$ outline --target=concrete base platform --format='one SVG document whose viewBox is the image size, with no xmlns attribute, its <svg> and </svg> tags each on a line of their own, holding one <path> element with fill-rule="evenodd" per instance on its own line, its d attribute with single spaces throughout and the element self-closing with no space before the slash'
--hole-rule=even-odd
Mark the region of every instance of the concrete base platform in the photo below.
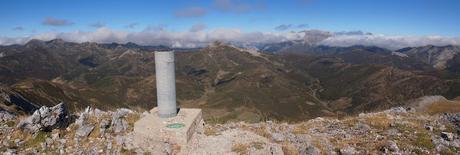
<svg viewBox="0 0 460 155">
<path fill-rule="evenodd" d="M 185 145 L 189 142 L 195 132 L 203 132 L 204 122 L 202 119 L 202 113 L 200 109 L 181 108 L 177 116 L 170 118 L 160 118 L 158 115 L 158 109 L 154 107 L 148 114 L 144 116 L 134 124 L 134 139 L 143 139 L 147 140 L 167 142 L 173 144 Z M 139 143 L 145 143 L 140 141 Z"/>
</svg>

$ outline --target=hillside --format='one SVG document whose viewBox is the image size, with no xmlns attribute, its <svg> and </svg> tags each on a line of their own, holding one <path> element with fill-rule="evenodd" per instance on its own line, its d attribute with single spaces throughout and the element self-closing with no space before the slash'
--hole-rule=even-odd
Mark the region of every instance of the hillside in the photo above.
<svg viewBox="0 0 460 155">
<path fill-rule="evenodd" d="M 459 96 L 460 80 L 453 74 L 441 72 L 418 60 L 396 54 L 388 50 L 376 47 L 354 46 L 346 48 L 323 47 L 317 46 L 320 50 L 307 53 L 292 53 L 274 54 L 245 49 L 219 43 L 215 43 L 205 48 L 176 52 L 177 97 L 180 107 L 198 107 L 204 109 L 204 116 L 207 121 L 219 123 L 242 120 L 253 122 L 268 120 L 298 121 L 323 116 L 345 116 L 367 111 L 381 110 L 406 104 L 408 100 L 427 95 L 443 95 L 451 99 Z M 140 46 L 132 43 L 122 44 L 70 43 L 59 39 L 48 41 L 33 40 L 24 45 L 1 46 L 3 55 L 0 59 L 0 81 L 8 91 L 4 94 L 18 95 L 34 105 L 44 105 L 51 106 L 63 102 L 73 111 L 78 111 L 87 106 L 91 106 L 106 110 L 111 110 L 122 107 L 139 110 L 150 109 L 156 105 L 154 51 L 167 49 L 162 46 Z M 24 108 L 19 107 L 12 111 L 21 113 Z M 24 113 L 33 113 L 29 110 Z"/>
<path fill-rule="evenodd" d="M 460 47 L 456 46 L 443 46 L 441 47 L 429 45 L 427 46 L 419 47 L 415 47 L 411 48 L 411 47 L 398 50 L 398 52 L 406 54 L 409 56 L 413 57 L 423 62 L 431 65 L 437 69 L 443 70 L 449 68 L 450 68 L 451 63 L 454 63 L 453 58 L 460 53 Z"/>
</svg>

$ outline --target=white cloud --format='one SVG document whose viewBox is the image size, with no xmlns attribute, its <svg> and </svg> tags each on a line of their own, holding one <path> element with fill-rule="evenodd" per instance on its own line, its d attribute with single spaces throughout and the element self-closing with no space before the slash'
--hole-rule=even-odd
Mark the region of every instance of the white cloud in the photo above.
<svg viewBox="0 0 460 155">
<path fill-rule="evenodd" d="M 247 45 L 253 45 L 263 43 L 273 43 L 292 40 L 304 40 L 311 43 L 334 46 L 370 45 L 383 47 L 391 49 L 397 49 L 410 46 L 439 45 L 438 46 L 451 44 L 456 45 L 460 45 L 460 38 L 437 36 L 393 36 L 370 34 L 372 33 L 340 32 L 337 33 L 317 30 L 302 31 L 296 32 L 292 31 L 288 32 L 245 32 L 239 29 L 232 29 L 226 28 L 195 31 L 168 31 L 165 26 L 151 26 L 141 31 L 135 32 L 121 31 L 117 31 L 104 27 L 98 29 L 94 31 L 53 32 L 43 33 L 26 37 L 0 37 L 0 45 L 23 44 L 32 39 L 49 40 L 57 38 L 72 42 L 88 42 L 109 43 L 114 42 L 123 43 L 132 42 L 143 45 L 165 45 L 175 47 L 182 47 L 187 48 L 207 46 L 210 43 L 217 40 L 225 42 L 239 43 Z"/>
<path fill-rule="evenodd" d="M 335 35 L 324 40 L 320 42 L 320 44 L 334 46 L 346 46 L 357 45 L 376 46 L 383 47 L 394 50 L 406 47 L 410 47 L 430 45 L 440 46 L 449 45 L 460 45 L 460 38 L 449 37 L 437 36 L 400 36 L 394 35 L 390 36 L 386 35 L 362 34 L 364 35 Z"/>
</svg>

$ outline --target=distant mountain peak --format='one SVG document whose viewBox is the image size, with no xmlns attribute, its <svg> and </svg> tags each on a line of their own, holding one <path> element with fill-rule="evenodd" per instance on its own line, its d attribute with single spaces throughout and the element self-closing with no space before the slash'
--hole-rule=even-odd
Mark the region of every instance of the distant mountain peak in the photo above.
<svg viewBox="0 0 460 155">
<path fill-rule="evenodd" d="M 45 42 L 48 44 L 63 44 L 67 42 L 62 39 L 58 38 L 56 39 L 55 39 Z"/>
<path fill-rule="evenodd" d="M 44 46 L 45 44 L 45 42 L 41 40 L 37 39 L 32 39 L 26 43 L 25 46 L 30 48 L 31 47 L 37 47 Z"/>
</svg>

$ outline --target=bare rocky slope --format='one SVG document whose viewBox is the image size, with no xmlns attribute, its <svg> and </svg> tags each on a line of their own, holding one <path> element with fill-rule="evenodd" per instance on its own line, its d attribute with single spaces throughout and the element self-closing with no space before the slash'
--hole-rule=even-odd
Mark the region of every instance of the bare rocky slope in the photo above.
<svg viewBox="0 0 460 155">
<path fill-rule="evenodd" d="M 42 107 L 29 116 L 19 116 L 0 110 L 0 151 L 6 154 L 144 154 L 240 154 L 285 154 L 289 155 L 304 154 L 400 154 L 460 154 L 460 102 L 448 100 L 441 96 L 427 96 L 412 101 L 405 107 L 398 107 L 374 113 L 364 113 L 354 116 L 337 119 L 332 117 L 321 117 L 292 124 L 283 122 L 271 121 L 256 123 L 239 122 L 220 124 L 206 124 L 204 130 L 196 133 L 190 142 L 186 145 L 173 144 L 161 141 L 153 142 L 148 147 L 138 146 L 133 143 L 133 123 L 145 114 L 127 109 L 119 109 L 115 111 L 104 111 L 89 108 L 79 113 L 69 113 L 63 103 L 53 107 Z"/>
</svg>

